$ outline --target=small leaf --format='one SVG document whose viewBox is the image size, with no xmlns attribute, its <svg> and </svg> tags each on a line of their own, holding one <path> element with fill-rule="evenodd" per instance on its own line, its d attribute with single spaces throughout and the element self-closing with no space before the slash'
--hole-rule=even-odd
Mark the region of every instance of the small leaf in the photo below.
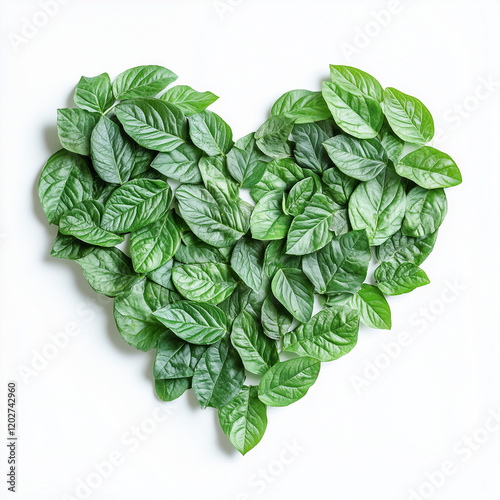
<svg viewBox="0 0 500 500">
<path fill-rule="evenodd" d="M 160 66 L 150 65 L 148 66 L 138 66 L 125 71 L 118 76 L 112 85 L 114 94 L 117 99 L 131 99 L 143 97 L 154 97 L 171 83 L 178 78 L 172 71 Z"/>
<path fill-rule="evenodd" d="M 203 111 L 219 98 L 211 92 L 198 92 L 186 85 L 178 85 L 167 90 L 160 98 L 176 105 L 186 116 L 190 116 L 199 113 Z"/>
<path fill-rule="evenodd" d="M 377 286 L 385 295 L 398 295 L 411 292 L 416 288 L 431 283 L 425 272 L 413 263 L 406 262 L 398 265 L 391 262 L 383 262 L 375 271 L 374 277 L 377 282 Z"/>
<path fill-rule="evenodd" d="M 276 116 L 281 115 L 294 120 L 297 124 L 321 121 L 331 117 L 331 114 L 322 96 L 321 92 L 315 92 L 307 90 L 292 90 L 282 95 L 274 104 L 271 110 L 271 115 Z"/>
<path fill-rule="evenodd" d="M 151 167 L 167 177 L 174 179 L 182 183 L 197 184 L 202 181 L 198 165 L 199 160 L 202 156 L 203 152 L 194 146 L 189 144 L 183 144 L 172 151 L 158 154 L 151 164 Z"/>
<path fill-rule="evenodd" d="M 375 286 L 364 284 L 358 292 L 353 297 L 351 301 L 350 306 L 354 308 L 360 312 L 360 318 L 363 323 L 371 328 L 380 329 L 391 329 L 391 313 L 389 305 L 382 292 Z"/>
<path fill-rule="evenodd" d="M 77 106 L 82 109 L 93 112 L 97 112 L 102 114 L 112 106 L 115 100 L 112 90 L 110 78 L 107 73 L 104 73 L 95 77 L 88 77 L 82 76 L 76 87 L 74 97 L 74 101 Z"/>
</svg>

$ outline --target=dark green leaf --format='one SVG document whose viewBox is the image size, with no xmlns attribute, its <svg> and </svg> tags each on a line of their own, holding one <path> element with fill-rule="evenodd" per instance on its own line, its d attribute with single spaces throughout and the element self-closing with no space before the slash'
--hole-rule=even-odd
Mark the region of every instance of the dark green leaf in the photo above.
<svg viewBox="0 0 500 500">
<path fill-rule="evenodd" d="M 155 389 L 156 393 L 161 400 L 167 402 L 173 401 L 181 396 L 184 392 L 190 388 L 191 384 L 191 380 L 190 376 L 185 378 L 171 379 L 155 379 Z"/>
<path fill-rule="evenodd" d="M 53 244 L 50 255 L 56 258 L 60 258 L 72 260 L 76 260 L 82 258 L 92 251 L 92 247 L 73 236 L 65 235 L 59 232 L 58 233 Z"/>
<path fill-rule="evenodd" d="M 420 266 L 430 254 L 436 241 L 438 232 L 436 232 L 424 238 L 414 238 L 403 235 L 401 231 L 399 231 L 376 249 L 377 255 L 377 259 L 382 262 L 385 261 L 393 261 L 397 263 L 410 262 Z"/>
<path fill-rule="evenodd" d="M 263 261 L 265 246 L 262 242 L 253 240 L 249 238 L 242 238 L 236 245 L 232 253 L 231 261 L 231 265 L 233 269 L 247 286 L 258 292 L 262 286 Z"/>
</svg>

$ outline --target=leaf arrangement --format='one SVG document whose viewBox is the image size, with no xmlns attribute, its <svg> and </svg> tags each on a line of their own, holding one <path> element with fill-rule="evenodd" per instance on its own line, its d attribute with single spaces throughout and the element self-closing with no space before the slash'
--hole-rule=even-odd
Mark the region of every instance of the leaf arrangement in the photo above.
<svg viewBox="0 0 500 500">
<path fill-rule="evenodd" d="M 286 406 L 302 398 L 318 377 L 321 363 L 336 360 L 356 346 L 360 321 L 371 328 L 390 329 L 392 316 L 385 296 L 403 294 L 430 282 L 420 266 L 431 252 L 448 207 L 444 189 L 461 183 L 460 170 L 448 155 L 424 144 L 434 137 L 433 118 L 421 101 L 392 88 L 384 89 L 374 77 L 349 66 L 331 66 L 331 81 L 323 83 L 322 92 L 293 90 L 280 97 L 272 107 L 271 116 L 258 130 L 234 142 L 231 129 L 219 115 L 206 110 L 218 97 L 181 85 L 164 90 L 178 77 L 160 66 L 142 66 L 123 72 L 113 83 L 107 74 L 80 79 L 73 97 L 78 108 L 58 110 L 58 132 L 63 148 L 49 159 L 40 176 L 39 197 L 49 222 L 60 227 L 50 255 L 78 261 L 89 284 L 97 292 L 114 298 L 114 314 L 118 330 L 125 341 L 139 350 L 157 349 L 153 370 L 157 395 L 164 401 L 174 400 L 192 388 L 202 408 L 217 407 L 222 430 L 243 455 L 260 441 L 267 426 L 266 406 Z M 373 252 L 379 264 L 371 284 L 365 282 Z M 247 372 L 260 377 L 258 386 L 244 386 Z M 249 189 L 254 205 L 240 199 L 240 188 Z M 127 254 L 117 248 L 127 234 L 129 243 Z M 319 296 L 322 309 L 313 316 L 314 296 Z"/>
</svg>

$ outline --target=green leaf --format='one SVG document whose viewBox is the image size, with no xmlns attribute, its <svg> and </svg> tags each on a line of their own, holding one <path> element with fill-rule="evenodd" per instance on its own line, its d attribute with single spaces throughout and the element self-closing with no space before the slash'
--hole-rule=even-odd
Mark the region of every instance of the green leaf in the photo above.
<svg viewBox="0 0 500 500">
<path fill-rule="evenodd" d="M 148 275 L 145 286 L 144 293 L 144 300 L 151 310 L 154 311 L 169 304 L 175 303 L 182 300 L 181 296 L 172 290 L 173 286 L 169 289 L 151 280 Z"/>
<path fill-rule="evenodd" d="M 219 341 L 228 333 L 227 324 L 227 319 L 223 311 L 215 306 L 207 304 L 185 301 L 181 301 L 174 304 L 168 305 L 156 311 L 154 315 L 157 319 L 176 334 L 180 338 L 192 344 L 206 345 L 215 343 Z"/>
<path fill-rule="evenodd" d="M 430 254 L 433 248 L 437 238 L 437 232 L 423 238 L 413 238 L 405 235 L 400 230 L 376 249 L 376 253 L 378 261 L 392 261 L 399 264 L 406 262 L 411 262 L 418 266 L 421 265 Z"/>
<path fill-rule="evenodd" d="M 221 427 L 223 431 L 228 437 L 235 448 L 243 455 L 244 455 L 253 448 L 261 441 L 267 426 L 267 422 L 266 405 L 261 402 L 258 397 L 258 388 L 254 386 L 243 386 L 240 392 L 232 401 L 220 408 L 218 414 Z"/>
<path fill-rule="evenodd" d="M 250 228 L 253 238 L 264 241 L 281 239 L 285 237 L 292 221 L 292 217 L 283 213 L 282 202 L 282 191 L 275 190 L 268 193 L 258 201 L 252 213 L 250 221 Z"/>
<path fill-rule="evenodd" d="M 185 143 L 187 138 L 187 121 L 184 115 L 175 105 L 156 99 L 135 99 L 122 102 L 115 108 L 117 117 L 127 133 L 131 137 L 140 145 L 146 148 L 163 152 L 168 152 L 173 150 Z"/>
<path fill-rule="evenodd" d="M 142 278 L 134 272 L 130 259 L 118 249 L 114 248 L 107 249 L 95 247 L 89 254 L 77 260 L 81 266 L 85 277 L 93 289 L 97 292 L 107 296 L 113 297 L 118 295 L 125 290 L 131 287 Z"/>
<path fill-rule="evenodd" d="M 164 67 L 152 65 L 134 67 L 125 71 L 119 75 L 113 83 L 113 93 L 117 99 L 131 99 L 143 97 L 154 97 L 171 83 L 177 79 L 177 76 L 171 71 Z"/>
<path fill-rule="evenodd" d="M 199 92 L 186 85 L 179 85 L 169 89 L 160 97 L 161 99 L 175 104 L 187 117 L 195 114 L 200 113 L 217 100 L 219 97 L 209 91 L 203 92 Z"/>
<path fill-rule="evenodd" d="M 155 389 L 156 393 L 161 400 L 167 402 L 173 401 L 181 396 L 190 388 L 191 384 L 191 380 L 190 376 L 185 378 L 171 379 L 155 379 Z"/>
<path fill-rule="evenodd" d="M 76 108 L 66 108 L 57 110 L 57 126 L 59 139 L 63 148 L 69 151 L 86 156 L 90 155 L 90 140 L 92 132 L 100 117 L 99 114 Z"/>
<path fill-rule="evenodd" d="M 258 397 L 265 405 L 277 407 L 287 406 L 297 401 L 306 395 L 309 389 L 315 382 L 319 374 L 321 363 L 316 359 L 309 357 L 301 357 L 277 363 L 262 378 L 258 387 Z"/>
<path fill-rule="evenodd" d="M 222 195 L 225 200 L 230 201 L 237 200 L 239 197 L 239 191 L 237 183 L 231 178 L 227 169 L 225 157 L 221 156 L 215 157 L 202 157 L 198 165 L 203 182 L 208 191 L 215 197 Z"/>
<path fill-rule="evenodd" d="M 175 290 L 172 282 L 171 275 L 174 260 L 172 259 L 156 269 L 148 273 L 147 272 L 147 277 L 155 283 L 171 290 Z"/>
<path fill-rule="evenodd" d="M 303 323 L 307 322 L 312 316 L 314 301 L 314 290 L 312 285 L 303 272 L 297 269 L 284 268 L 277 271 L 272 281 L 272 290 L 274 295 L 283 306 L 298 320 Z"/>
<path fill-rule="evenodd" d="M 330 243 L 317 252 L 304 256 L 302 262 L 302 269 L 314 286 L 317 293 L 326 294 L 331 294 L 344 292 L 357 293 L 366 278 L 371 257 L 371 253 L 366 231 L 351 231 L 341 236 L 332 239 Z"/>
<path fill-rule="evenodd" d="M 82 109 L 93 112 L 97 112 L 102 114 L 112 106 L 115 100 L 112 90 L 110 78 L 107 73 L 104 73 L 95 77 L 88 77 L 82 76 L 76 87 L 74 97 L 74 101 L 77 106 Z"/>
<path fill-rule="evenodd" d="M 103 116 L 99 121 L 93 130 L 91 138 L 91 154 L 93 165 L 97 173 L 104 181 L 114 184 L 122 184 L 128 180 L 134 165 L 135 155 L 134 145 L 126 135 L 122 132 L 121 128 L 108 118 Z"/>
<path fill-rule="evenodd" d="M 288 139 L 292 131 L 295 120 L 284 116 L 272 116 L 256 131 L 255 136 L 256 144 L 261 151 L 269 157 L 278 159 L 290 156 L 291 151 Z"/>
<path fill-rule="evenodd" d="M 343 131 L 359 139 L 369 139 L 377 136 L 383 122 L 383 113 L 380 105 L 377 100 L 349 87 L 342 86 L 334 82 L 323 82 L 322 92 L 324 97 L 336 123 Z"/>
<path fill-rule="evenodd" d="M 195 368 L 192 365 L 192 346 L 183 340 L 182 340 L 167 330 L 160 338 L 158 342 L 156 356 L 154 364 L 153 372 L 155 379 L 176 379 L 189 377 L 193 376 Z M 166 328 L 162 325 L 160 326 L 164 329 Z"/>
<path fill-rule="evenodd" d="M 351 351 L 355 346 L 357 342 L 359 326 L 359 313 L 351 309 L 329 308 L 321 311 L 310 319 L 307 323 L 286 334 L 283 338 L 284 351 L 294 352 L 302 356 L 310 356 L 324 362 L 336 360 Z"/>
<path fill-rule="evenodd" d="M 82 258 L 92 251 L 92 247 L 73 236 L 61 234 L 59 231 L 53 244 L 50 254 L 52 257 L 72 260 L 76 260 Z"/>
<path fill-rule="evenodd" d="M 218 343 L 211 346 L 206 350 L 196 367 L 193 378 L 193 390 L 202 408 L 209 407 L 219 408 L 227 404 L 236 397 L 241 390 L 245 379 L 245 371 L 241 360 L 237 352 L 231 345 L 227 337 Z"/>
<path fill-rule="evenodd" d="M 358 180 L 350 177 L 342 172 L 335 166 L 325 171 L 322 178 L 324 183 L 327 185 L 330 190 L 329 193 L 335 202 L 343 206 L 347 204 L 351 195 L 359 182 Z"/>
<path fill-rule="evenodd" d="M 318 123 L 301 124 L 297 124 L 293 127 L 292 134 L 292 139 L 295 144 L 294 156 L 298 164 L 304 168 L 308 168 L 319 175 L 332 166 L 330 159 L 323 145 L 328 139 L 334 135 L 333 125 L 331 121 L 323 121 Z"/>
<path fill-rule="evenodd" d="M 231 202 L 221 197 L 215 198 L 209 191 L 202 187 L 191 185 L 182 185 L 176 191 L 176 198 L 178 203 L 180 214 L 188 225 L 193 233 L 204 242 L 217 247 L 226 247 L 234 245 L 248 230 L 250 223 L 251 206 L 243 201 Z"/>
<path fill-rule="evenodd" d="M 276 340 L 280 339 L 290 330 L 293 320 L 293 316 L 289 314 L 287 310 L 270 294 L 263 303 L 261 313 L 261 321 L 264 334 L 270 338 Z"/>
<path fill-rule="evenodd" d="M 192 233 L 188 232 L 183 235 L 183 241 L 175 255 L 175 261 L 186 264 L 207 263 L 226 263 L 227 261 L 226 257 L 221 253 L 219 249 L 208 244 L 202 241 Z"/>
<path fill-rule="evenodd" d="M 396 264 L 391 262 L 384 262 L 375 270 L 374 277 L 377 282 L 377 286 L 385 295 L 398 295 L 411 292 L 416 288 L 429 284 L 430 281 L 425 272 L 413 263 L 408 262 L 400 264 Z"/>
<path fill-rule="evenodd" d="M 291 189 L 289 194 L 286 199 L 285 208 L 286 213 L 293 216 L 297 216 L 303 214 L 308 205 L 310 204 L 313 197 L 316 192 L 316 186 L 313 178 L 311 176 L 300 181 Z"/>
<path fill-rule="evenodd" d="M 391 329 L 391 313 L 389 305 L 382 292 L 375 286 L 363 284 L 361 288 L 353 297 L 349 305 L 359 311 L 361 321 L 366 325 L 372 328 L 379 329 Z"/>
<path fill-rule="evenodd" d="M 271 110 L 271 115 L 276 116 L 281 115 L 294 120 L 297 124 L 308 123 L 324 120 L 332 116 L 322 96 L 321 92 L 315 92 L 307 90 L 292 90 L 282 95 L 274 104 Z"/>
<path fill-rule="evenodd" d="M 286 244 L 285 240 L 276 240 L 269 243 L 266 249 L 264 257 L 264 272 L 269 278 L 273 278 L 275 274 L 279 269 L 288 268 L 300 268 L 302 257 L 294 255 L 289 255 L 285 253 L 285 248 Z"/>
<path fill-rule="evenodd" d="M 203 154 L 201 150 L 190 144 L 182 144 L 177 148 L 169 152 L 159 153 L 151 163 L 151 167 L 167 177 L 174 179 L 182 183 L 197 184 L 202 181 L 198 167 L 198 163 Z"/>
<path fill-rule="evenodd" d="M 394 133 L 387 123 L 385 121 L 379 133 L 380 141 L 386 152 L 389 159 L 395 164 L 399 161 L 404 147 L 404 141 L 396 135 Z"/>
<path fill-rule="evenodd" d="M 462 177 L 460 171 L 455 163 L 450 156 L 429 146 L 424 146 L 404 156 L 396 165 L 396 170 L 398 174 L 413 181 L 420 186 L 427 189 L 443 188 L 456 186 L 462 182 Z"/>
<path fill-rule="evenodd" d="M 238 352 L 247 371 L 255 374 L 262 375 L 271 367 L 279 361 L 279 356 L 277 346 L 275 341 L 264 335 L 262 328 L 257 320 L 253 315 L 246 311 L 242 311 L 236 318 L 232 326 L 231 339 L 232 344 Z"/>
<path fill-rule="evenodd" d="M 133 164 L 130 175 L 130 179 L 134 179 L 139 178 L 146 176 L 151 172 L 150 167 L 153 161 L 158 154 L 157 152 L 145 148 L 136 143 L 133 143 L 134 147 L 134 153 Z"/>
<path fill-rule="evenodd" d="M 145 280 L 142 281 L 133 286 L 131 290 L 125 293 L 121 293 L 114 301 L 114 316 L 117 327 L 122 337 L 128 344 L 137 349 L 144 351 L 148 351 L 156 346 L 161 336 L 167 329 L 153 316 L 153 312 L 146 302 L 144 297 L 145 289 Z"/>
<path fill-rule="evenodd" d="M 232 253 L 231 262 L 231 266 L 238 276 L 242 279 L 243 283 L 257 292 L 262 286 L 263 258 L 264 256 L 265 246 L 262 242 L 253 240 L 249 238 L 242 238 L 236 245 Z"/>
<path fill-rule="evenodd" d="M 131 233 L 130 252 L 135 271 L 139 273 L 144 273 L 152 271 L 160 267 L 173 258 L 180 245 L 181 239 L 181 233 L 173 218 L 173 213 L 169 212 L 167 215 L 149 225 L 139 228 Z"/>
<path fill-rule="evenodd" d="M 214 156 L 227 154 L 233 146 L 232 133 L 231 129 L 227 123 L 218 115 L 209 111 L 204 111 L 189 118 L 189 131 L 190 137 L 195 146 L 202 150 L 209 156 Z"/>
<path fill-rule="evenodd" d="M 186 264 L 173 268 L 172 276 L 173 282 L 179 293 L 189 300 L 197 302 L 204 302 L 208 304 L 216 305 L 225 300 L 233 291 L 236 288 L 237 284 L 231 274 L 231 269 L 228 265 L 222 264 L 207 263 L 207 264 L 192 265 Z"/>
<path fill-rule="evenodd" d="M 270 158 L 261 152 L 257 146 L 253 133 L 238 140 L 229 152 L 227 156 L 227 168 L 234 179 L 239 182 L 241 188 L 252 188 L 261 180 L 267 168 Z"/>
<path fill-rule="evenodd" d="M 101 204 L 90 200 L 86 200 L 75 206 L 63 215 L 59 222 L 59 229 L 62 234 L 74 236 L 87 243 L 98 246 L 107 247 L 113 247 L 123 241 L 123 237 L 105 230 L 100 227 L 101 219 L 103 208 Z"/>
<path fill-rule="evenodd" d="M 323 194 L 315 194 L 311 199 L 303 214 L 298 215 L 292 222 L 288 235 L 286 251 L 288 254 L 299 255 L 309 254 L 322 248 L 331 240 L 333 234 L 330 230 L 336 212 L 341 208 Z"/>
<path fill-rule="evenodd" d="M 257 292 L 242 284 L 239 284 L 231 295 L 222 303 L 218 306 L 226 313 L 230 326 L 242 311 L 246 311 L 253 315 L 257 318 L 260 317 L 263 302 L 268 294 L 270 289 L 270 283 L 268 279 L 265 279 L 263 283 L 262 289 Z"/>
<path fill-rule="evenodd" d="M 349 203 L 349 217 L 352 227 L 358 230 L 365 229 L 371 245 L 380 245 L 401 228 L 405 209 L 405 192 L 400 180 L 388 169 L 372 180 L 359 184 L 351 196 Z"/>
<path fill-rule="evenodd" d="M 93 193 L 93 184 L 92 175 L 84 159 L 74 154 L 64 150 L 60 150 L 51 156 L 44 167 L 41 173 L 38 185 L 38 193 L 42 207 L 50 224 L 58 224 L 61 215 L 76 205 L 83 201 L 91 198 Z"/>
<path fill-rule="evenodd" d="M 338 135 L 324 142 L 324 146 L 330 157 L 338 169 L 346 175 L 362 181 L 369 181 L 381 173 L 386 168 L 388 161 L 387 155 L 380 141 L 376 138 L 362 140 L 343 135 Z"/>
<path fill-rule="evenodd" d="M 353 92 L 358 92 L 364 95 L 375 99 L 380 102 L 383 100 L 383 89 L 379 82 L 374 77 L 363 71 L 353 67 L 338 65 L 330 65 L 330 74 L 332 81 L 339 85 L 349 89 Z"/>
<path fill-rule="evenodd" d="M 386 88 L 384 91 L 384 98 L 383 105 L 386 118 L 393 131 L 403 140 L 410 143 L 423 144 L 430 141 L 434 135 L 434 122 L 432 116 L 429 111 L 420 100 L 416 98 L 403 93 L 393 88 Z"/>
<path fill-rule="evenodd" d="M 403 222 L 402 230 L 403 234 L 413 237 L 422 237 L 427 236 L 436 232 L 444 220 L 447 213 L 447 201 L 445 193 L 443 189 L 427 190 L 417 186 L 410 191 L 407 196 L 405 218 Z"/>
<path fill-rule="evenodd" d="M 102 228 L 108 230 L 122 233 L 135 231 L 140 228 L 158 220 L 166 213 L 172 200 L 172 192 L 170 186 L 165 182 L 160 180 L 140 179 L 136 179 L 128 182 L 114 191 L 106 203 L 102 220 Z"/>
</svg>

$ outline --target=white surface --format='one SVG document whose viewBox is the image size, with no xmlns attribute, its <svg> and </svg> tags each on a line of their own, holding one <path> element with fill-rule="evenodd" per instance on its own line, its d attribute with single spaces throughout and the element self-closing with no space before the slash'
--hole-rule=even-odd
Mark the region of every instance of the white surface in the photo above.
<svg viewBox="0 0 500 500">
<path fill-rule="evenodd" d="M 103 483 L 91 490 L 91 499 L 126 500 L 149 498 L 217 500 L 272 499 L 405 500 L 448 460 L 455 466 L 439 487 L 422 489 L 427 498 L 443 500 L 499 500 L 500 431 L 479 432 L 491 411 L 499 412 L 498 238 L 499 104 L 499 4 L 494 1 L 403 1 L 385 28 L 377 28 L 374 15 L 398 4 L 382 1 L 243 0 L 201 1 L 106 1 L 70 0 L 16 52 L 8 39 L 42 11 L 38 1 L 2 0 L 0 117 L 1 291 L 1 387 L 4 395 L 6 380 L 19 380 L 19 455 L 18 500 L 73 499 L 79 478 Z M 36 180 L 46 158 L 59 147 L 55 131 L 56 108 L 72 105 L 71 93 L 80 76 L 109 72 L 111 76 L 138 64 L 162 64 L 179 74 L 179 82 L 223 97 L 212 107 L 229 122 L 237 138 L 259 127 L 277 96 L 294 88 L 319 89 L 320 81 L 328 77 L 328 63 L 351 64 L 372 73 L 384 84 L 420 97 L 432 111 L 444 137 L 435 145 L 452 155 L 463 171 L 464 185 L 449 191 L 449 212 L 433 254 L 423 266 L 433 283 L 406 296 L 391 299 L 394 326 L 391 332 L 362 329 L 357 349 L 337 362 L 324 365 L 318 381 L 303 400 L 285 409 L 269 409 L 269 426 L 261 444 L 244 458 L 232 450 L 217 427 L 215 410 L 199 410 L 192 394 L 172 404 L 161 404 L 154 395 L 151 373 L 153 354 L 137 352 L 125 345 L 113 326 L 111 299 L 98 299 L 85 282 L 78 265 L 48 256 L 55 229 L 47 226 L 36 197 Z M 52 333 L 76 326 L 81 330 L 27 381 L 18 370 L 37 361 L 37 354 L 50 348 Z M 410 342 L 357 393 L 353 380 L 363 375 L 368 363 L 383 362 L 384 345 L 395 342 L 406 331 Z M 118 452 L 123 458 L 108 477 L 99 481 L 93 465 Z M 367 45 L 348 57 L 346 43 L 355 47 L 357 32 L 369 29 Z M 481 443 L 469 454 L 461 440 L 475 432 Z M 494 89 L 479 91 L 481 102 L 473 99 L 483 80 L 495 80 Z M 143 425 L 143 441 L 132 441 L 131 432 Z M 2 397 L 1 436 L 5 436 L 5 397 Z M 169 418 L 157 424 L 158 411 L 171 410 Z M 458 282 L 464 289 L 450 293 L 448 282 Z M 433 308 L 432 319 L 423 319 L 421 308 Z M 217 5 L 227 8 L 222 19 L 216 11 Z M 4 478 L 5 457 L 2 451 L 0 467 Z M 8 497 L 3 479 L 0 498 Z M 460 118 L 457 106 L 470 109 Z M 297 445 L 296 454 L 284 450 Z"/>
</svg>

